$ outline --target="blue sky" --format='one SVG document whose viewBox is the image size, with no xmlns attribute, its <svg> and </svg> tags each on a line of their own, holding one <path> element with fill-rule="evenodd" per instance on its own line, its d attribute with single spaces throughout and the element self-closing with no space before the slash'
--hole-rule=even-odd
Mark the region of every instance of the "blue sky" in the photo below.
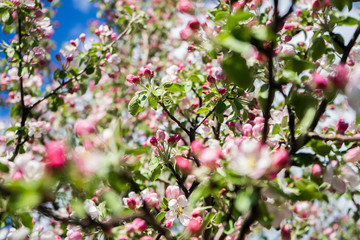
<svg viewBox="0 0 360 240">
<path fill-rule="evenodd" d="M 94 3 L 90 3 L 89 0 L 62 0 L 62 6 L 57 9 L 57 13 L 54 19 L 60 23 L 60 27 L 55 28 L 55 32 L 53 36 L 53 40 L 57 43 L 57 47 L 53 50 L 52 55 L 53 56 L 58 53 L 63 44 L 64 43 L 74 39 L 78 38 L 79 34 L 83 32 L 86 33 L 88 28 L 88 21 L 92 19 L 96 19 L 96 8 L 94 7 Z M 0 120 L 8 119 L 9 115 L 9 108 L 0 105 Z M 0 31 L 0 41 L 3 40 L 7 41 L 13 37 L 12 35 L 6 35 Z M 5 94 L 0 93 L 0 96 Z"/>
</svg>

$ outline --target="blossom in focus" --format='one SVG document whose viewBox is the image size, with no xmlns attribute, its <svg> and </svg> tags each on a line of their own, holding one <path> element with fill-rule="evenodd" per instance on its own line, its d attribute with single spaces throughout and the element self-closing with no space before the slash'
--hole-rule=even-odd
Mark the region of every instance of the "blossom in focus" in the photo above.
<svg viewBox="0 0 360 240">
<path fill-rule="evenodd" d="M 185 196 L 184 195 L 180 195 L 177 199 L 172 199 L 168 202 L 169 210 L 166 214 L 165 217 L 167 220 L 174 222 L 178 217 L 182 225 L 187 226 L 189 222 L 190 217 L 189 214 L 188 206 L 188 202 Z"/>
<path fill-rule="evenodd" d="M 238 145 L 235 145 L 231 150 L 229 167 L 238 174 L 251 177 L 252 178 L 258 178 L 262 177 L 269 167 L 271 162 L 271 156 L 270 151 L 267 146 L 264 146 L 259 142 L 253 139 L 247 139 L 243 141 Z"/>
</svg>

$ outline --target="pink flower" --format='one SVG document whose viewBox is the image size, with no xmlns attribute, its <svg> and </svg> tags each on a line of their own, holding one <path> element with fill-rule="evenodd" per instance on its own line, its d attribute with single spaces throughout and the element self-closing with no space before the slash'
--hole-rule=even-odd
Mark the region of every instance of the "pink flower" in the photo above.
<svg viewBox="0 0 360 240">
<path fill-rule="evenodd" d="M 78 119 L 75 124 L 74 130 L 75 128 L 75 133 L 80 136 L 83 136 L 88 135 L 94 133 L 95 133 L 96 129 L 95 125 L 90 122 L 89 120 L 83 119 Z"/>
<path fill-rule="evenodd" d="M 328 85 L 328 83 L 326 79 L 318 72 L 314 72 L 314 75 L 313 73 L 312 78 L 314 82 L 317 89 L 326 89 Z"/>
<path fill-rule="evenodd" d="M 322 167 L 318 164 L 314 164 L 312 167 L 312 173 L 313 177 L 318 178 L 322 175 L 323 171 L 322 172 Z"/>
<path fill-rule="evenodd" d="M 128 198 L 126 199 L 126 203 L 128 207 L 128 208 L 133 209 L 137 208 L 136 207 L 136 200 L 133 198 Z"/>
<path fill-rule="evenodd" d="M 348 162 L 356 163 L 360 161 L 360 147 L 354 147 L 356 148 L 349 149 L 346 153 L 344 157 L 344 159 L 347 163 Z"/>
<path fill-rule="evenodd" d="M 199 215 L 199 217 L 193 217 L 190 219 L 188 224 L 186 228 L 193 236 L 198 234 L 200 232 L 202 225 L 202 219 Z"/>
<path fill-rule="evenodd" d="M 134 228 L 136 231 L 140 231 L 141 232 L 146 230 L 147 229 L 147 225 L 145 221 L 139 218 L 135 218 L 132 223 L 134 227 Z"/>
<path fill-rule="evenodd" d="M 35 57 L 40 59 L 44 59 L 46 55 L 46 52 L 44 48 L 40 47 L 34 47 L 33 50 Z"/>
<path fill-rule="evenodd" d="M 347 129 L 349 125 L 343 118 L 340 118 L 338 122 L 336 124 L 336 129 L 338 133 L 343 134 L 344 134 Z"/>
<path fill-rule="evenodd" d="M 55 141 L 51 141 L 49 142 L 45 145 L 46 153 L 46 160 L 47 164 L 51 167 L 59 167 L 63 166 L 66 162 L 65 151 L 65 146 L 63 142 L 56 140 Z"/>
</svg>

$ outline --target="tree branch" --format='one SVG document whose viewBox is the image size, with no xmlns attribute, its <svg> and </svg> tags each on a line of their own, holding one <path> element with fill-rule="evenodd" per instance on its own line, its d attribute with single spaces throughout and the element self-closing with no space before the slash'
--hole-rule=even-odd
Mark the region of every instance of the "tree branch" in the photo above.
<svg viewBox="0 0 360 240">
<path fill-rule="evenodd" d="M 360 23 L 359 21 L 358 26 L 352 38 L 346 47 L 344 51 L 343 55 L 341 59 L 341 63 L 346 63 L 348 57 L 352 48 L 356 42 L 357 39 L 360 33 Z"/>
<path fill-rule="evenodd" d="M 360 141 L 360 137 L 349 136 L 343 135 L 338 134 L 334 135 L 318 134 L 314 132 L 311 132 L 307 133 L 307 136 L 312 139 L 327 141 L 332 141 L 349 142 L 355 142 Z"/>
</svg>

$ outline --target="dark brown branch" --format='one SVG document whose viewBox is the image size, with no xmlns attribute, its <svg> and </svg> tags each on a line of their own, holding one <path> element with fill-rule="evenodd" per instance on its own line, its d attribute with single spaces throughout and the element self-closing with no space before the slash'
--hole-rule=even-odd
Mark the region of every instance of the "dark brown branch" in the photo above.
<svg viewBox="0 0 360 240">
<path fill-rule="evenodd" d="M 334 135 L 318 134 L 314 132 L 311 132 L 307 133 L 307 136 L 312 139 L 327 141 L 332 141 L 349 142 L 355 142 L 360 141 L 360 137 L 349 136 L 343 135 L 338 134 Z"/>
<path fill-rule="evenodd" d="M 172 115 L 166 107 L 164 103 L 160 102 L 158 102 L 162 107 L 169 117 L 184 131 L 185 131 L 188 136 L 190 136 L 190 131 L 183 126 L 179 120 Z"/>
<path fill-rule="evenodd" d="M 341 60 L 342 63 L 346 63 L 348 57 L 352 48 L 356 42 L 357 39 L 360 33 L 360 21 L 358 25 L 358 26 L 352 38 L 348 44 L 345 49 L 342 57 Z"/>
<path fill-rule="evenodd" d="M 182 190 L 187 198 L 188 198 L 190 194 L 189 193 L 188 189 L 185 187 L 183 179 L 176 171 L 170 162 L 165 165 L 169 168 L 176 179 L 177 182 L 179 186 Z"/>
</svg>

